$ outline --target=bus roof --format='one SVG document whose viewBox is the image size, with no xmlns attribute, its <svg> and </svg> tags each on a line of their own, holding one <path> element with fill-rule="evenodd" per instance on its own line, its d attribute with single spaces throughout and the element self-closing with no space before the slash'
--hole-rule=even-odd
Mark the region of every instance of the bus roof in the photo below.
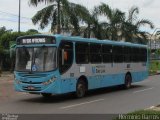
<svg viewBox="0 0 160 120">
<path fill-rule="evenodd" d="M 125 46 L 129 46 L 133 47 L 131 46 L 136 47 L 143 47 L 147 48 L 147 45 L 139 44 L 132 43 L 128 42 L 120 41 L 106 40 L 101 40 L 94 38 L 83 38 L 79 36 L 78 37 L 76 36 L 67 36 L 59 35 L 55 35 L 56 38 L 60 38 L 66 40 L 71 40 L 77 42 L 82 42 L 97 43 L 105 44 L 116 45 Z"/>
<path fill-rule="evenodd" d="M 139 47 L 143 47 L 147 48 L 147 45 L 139 44 L 132 43 L 128 42 L 119 41 L 107 40 L 101 40 L 94 38 L 83 38 L 80 36 L 64 36 L 59 34 L 53 35 L 38 34 L 34 35 L 27 35 L 29 36 L 28 37 L 35 36 L 52 36 L 58 38 L 58 40 L 71 40 L 77 42 L 82 42 L 97 43 L 104 44 L 117 45 L 124 46 Z M 22 36 L 20 37 L 19 38 L 27 37 L 28 36 Z"/>
</svg>

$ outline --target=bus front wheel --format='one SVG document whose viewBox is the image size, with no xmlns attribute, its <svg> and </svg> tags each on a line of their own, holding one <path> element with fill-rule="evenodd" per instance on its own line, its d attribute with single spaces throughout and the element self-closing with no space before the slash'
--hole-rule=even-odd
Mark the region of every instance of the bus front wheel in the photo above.
<svg viewBox="0 0 160 120">
<path fill-rule="evenodd" d="M 81 98 L 85 96 L 86 90 L 86 85 L 84 81 L 78 81 L 76 89 L 76 96 L 77 98 Z"/>
<path fill-rule="evenodd" d="M 124 88 L 127 89 L 131 88 L 132 78 L 130 74 L 127 74 L 125 78 L 125 81 Z"/>
</svg>

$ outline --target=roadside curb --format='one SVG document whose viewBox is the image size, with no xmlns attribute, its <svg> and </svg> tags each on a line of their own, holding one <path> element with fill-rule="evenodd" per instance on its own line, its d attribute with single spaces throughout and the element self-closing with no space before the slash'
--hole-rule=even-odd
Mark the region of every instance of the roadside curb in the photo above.
<svg viewBox="0 0 160 120">
<path fill-rule="evenodd" d="M 156 73 L 154 74 L 149 74 L 149 76 L 160 75 L 160 73 Z"/>
</svg>

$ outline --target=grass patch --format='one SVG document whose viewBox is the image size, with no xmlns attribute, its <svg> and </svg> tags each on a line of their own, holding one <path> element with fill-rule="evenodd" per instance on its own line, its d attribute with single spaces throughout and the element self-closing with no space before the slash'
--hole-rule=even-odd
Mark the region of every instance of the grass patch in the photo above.
<svg viewBox="0 0 160 120">
<path fill-rule="evenodd" d="M 159 72 L 160 70 L 160 61 L 156 60 L 155 60 L 151 61 L 151 62 L 149 66 L 149 70 L 150 74 L 156 74 L 158 70 Z"/>
<path fill-rule="evenodd" d="M 160 120 L 160 111 L 150 110 L 139 110 L 141 111 L 137 111 L 130 113 L 121 115 L 121 113 L 118 118 L 114 119 L 115 120 Z"/>
</svg>

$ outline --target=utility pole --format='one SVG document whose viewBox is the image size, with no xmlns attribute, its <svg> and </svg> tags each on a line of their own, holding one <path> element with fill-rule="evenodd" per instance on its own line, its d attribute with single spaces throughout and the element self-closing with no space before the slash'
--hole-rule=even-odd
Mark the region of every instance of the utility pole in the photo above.
<svg viewBox="0 0 160 120">
<path fill-rule="evenodd" d="M 61 4 L 60 0 L 57 1 L 57 5 L 58 9 L 57 7 L 58 11 L 58 19 L 57 32 L 59 35 L 61 32 L 61 28 L 60 15 L 60 4 Z"/>
<path fill-rule="evenodd" d="M 21 20 L 20 22 L 21 12 L 21 0 L 19 0 L 19 13 L 18 26 L 18 33 L 20 33 L 20 24 Z"/>
</svg>

